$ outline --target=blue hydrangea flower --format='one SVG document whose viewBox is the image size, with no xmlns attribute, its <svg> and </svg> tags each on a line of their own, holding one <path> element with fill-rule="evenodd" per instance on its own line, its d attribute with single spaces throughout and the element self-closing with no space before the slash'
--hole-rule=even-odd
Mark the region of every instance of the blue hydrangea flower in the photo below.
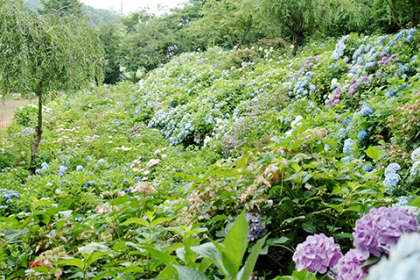
<svg viewBox="0 0 420 280">
<path fill-rule="evenodd" d="M 395 96 L 398 92 L 398 88 L 394 86 L 395 87 L 393 87 L 385 94 L 387 97 L 391 97 Z"/>
<path fill-rule="evenodd" d="M 369 272 L 369 280 L 392 280 L 396 279 L 411 280 L 418 280 L 420 273 L 420 233 L 409 233 L 411 234 L 404 233 L 399 239 L 396 246 L 392 247 L 389 254 L 389 258 L 383 257 L 378 264 L 372 266 Z"/>
<path fill-rule="evenodd" d="M 344 157 L 340 160 L 343 162 L 344 166 L 348 165 L 351 161 L 355 158 L 354 155 L 349 155 L 351 156 Z"/>
<path fill-rule="evenodd" d="M 79 165 L 76 167 L 76 171 L 81 171 L 83 168 L 83 166 Z"/>
<path fill-rule="evenodd" d="M 416 149 L 412 152 L 411 157 L 413 161 L 417 161 L 420 160 L 420 147 Z"/>
<path fill-rule="evenodd" d="M 364 102 L 360 111 L 355 114 L 355 115 L 359 115 L 363 117 L 365 117 L 374 113 L 374 109 L 368 104 L 365 102 Z"/>
<path fill-rule="evenodd" d="M 385 176 L 389 176 L 389 175 L 397 173 L 397 172 L 402 169 L 401 168 L 399 164 L 397 163 L 393 163 L 389 164 L 385 170 Z"/>
<path fill-rule="evenodd" d="M 386 187 L 395 188 L 397 187 L 399 182 L 401 179 L 400 175 L 399 175 L 395 173 L 391 174 L 388 174 L 390 175 L 386 176 L 384 181 L 383 184 Z"/>
<path fill-rule="evenodd" d="M 370 165 L 368 164 L 372 164 L 370 162 L 366 162 L 366 164 L 362 165 L 362 168 L 364 172 L 369 172 L 373 170 L 373 167 Z"/>
<path fill-rule="evenodd" d="M 353 139 L 349 138 L 344 141 L 343 153 L 347 155 L 351 155 L 349 154 L 356 149 L 356 145 L 357 145 L 356 141 Z"/>
<path fill-rule="evenodd" d="M 106 162 L 105 161 L 104 159 L 99 159 L 98 162 L 98 164 L 102 164 Z"/>
<path fill-rule="evenodd" d="M 368 135 L 366 131 L 367 130 L 362 130 L 360 131 L 359 131 L 357 136 L 360 141 L 364 141 L 368 136 Z"/>
</svg>

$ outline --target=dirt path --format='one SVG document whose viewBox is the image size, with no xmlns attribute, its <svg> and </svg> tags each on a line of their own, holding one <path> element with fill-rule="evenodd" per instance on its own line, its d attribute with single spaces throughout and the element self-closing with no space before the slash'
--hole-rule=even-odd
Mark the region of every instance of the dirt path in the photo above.
<svg viewBox="0 0 420 280">
<path fill-rule="evenodd" d="M 33 103 L 37 101 L 37 99 L 23 99 L 19 100 L 0 100 L 0 130 L 2 130 L 8 127 L 13 121 L 13 116 L 14 110 L 18 108 L 23 105 L 30 103 Z"/>
</svg>

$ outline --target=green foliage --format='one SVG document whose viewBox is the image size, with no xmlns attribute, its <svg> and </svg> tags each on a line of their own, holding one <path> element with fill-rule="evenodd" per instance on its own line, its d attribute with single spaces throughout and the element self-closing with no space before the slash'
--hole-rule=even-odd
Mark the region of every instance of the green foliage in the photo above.
<svg viewBox="0 0 420 280">
<path fill-rule="evenodd" d="M 82 7 L 82 3 L 78 0 L 41 0 L 42 8 L 38 8 L 38 13 L 42 15 L 50 13 L 56 13 L 61 16 L 69 16 L 67 15 L 81 16 L 83 13 Z"/>
</svg>

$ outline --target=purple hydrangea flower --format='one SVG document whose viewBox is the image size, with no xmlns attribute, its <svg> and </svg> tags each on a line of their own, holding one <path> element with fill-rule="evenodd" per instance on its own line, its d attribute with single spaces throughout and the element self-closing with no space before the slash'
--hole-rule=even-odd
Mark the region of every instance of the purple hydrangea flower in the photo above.
<svg viewBox="0 0 420 280">
<path fill-rule="evenodd" d="M 413 213 L 406 209 L 400 208 L 401 207 L 393 208 L 382 207 L 378 209 L 372 208 L 368 214 L 357 220 L 353 235 L 354 239 L 354 245 L 356 249 L 360 250 L 364 258 L 367 259 L 371 253 L 377 257 L 378 257 L 383 253 L 389 253 L 390 247 L 391 246 L 396 244 L 400 236 L 404 233 L 418 232 L 420 228 L 419 224 Z"/>
<path fill-rule="evenodd" d="M 378 78 L 382 76 L 382 74 L 383 73 L 379 72 L 377 73 L 376 74 L 377 79 Z"/>
<path fill-rule="evenodd" d="M 355 249 L 351 249 L 351 250 L 347 252 L 345 256 L 340 259 L 337 264 L 333 269 L 336 274 L 335 280 L 360 280 L 365 278 L 369 274 L 366 272 L 366 268 L 362 268 L 362 265 L 366 259 L 359 250 Z"/>
<path fill-rule="evenodd" d="M 300 271 L 306 268 L 310 272 L 317 272 L 322 274 L 326 273 L 328 268 L 334 267 L 342 256 L 339 245 L 335 244 L 332 237 L 328 238 L 328 237 L 321 233 L 322 234 L 316 234 L 312 236 L 308 236 L 305 242 L 302 243 L 297 246 L 296 251 L 293 256 L 293 260 L 296 264 L 297 270 Z"/>
</svg>

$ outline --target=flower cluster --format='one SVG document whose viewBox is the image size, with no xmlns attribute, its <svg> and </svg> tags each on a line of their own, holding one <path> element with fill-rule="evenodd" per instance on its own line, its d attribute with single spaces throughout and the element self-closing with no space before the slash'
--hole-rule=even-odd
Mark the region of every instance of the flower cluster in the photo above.
<svg viewBox="0 0 420 280">
<path fill-rule="evenodd" d="M 6 199 L 6 203 L 12 202 L 14 201 L 13 197 L 18 198 L 20 197 L 20 195 L 17 191 L 4 189 L 1 189 L 0 191 L 2 192 L 1 197 L 1 198 Z M 5 208 L 7 207 L 2 207 Z"/>
<path fill-rule="evenodd" d="M 385 179 L 383 183 L 384 186 L 387 187 L 392 188 L 385 191 L 389 194 L 392 194 L 394 190 L 393 189 L 397 187 L 398 184 L 401 179 L 400 175 L 396 173 L 401 169 L 401 168 L 399 164 L 395 163 L 391 163 L 385 170 Z"/>
<path fill-rule="evenodd" d="M 355 248 L 360 251 L 365 259 L 367 259 L 371 253 L 372 254 L 379 258 L 381 253 L 389 253 L 390 247 L 395 244 L 396 244 L 400 236 L 404 233 L 418 232 L 420 228 L 419 224 L 413 213 L 406 209 L 399 208 L 390 208 L 382 207 L 378 209 L 372 208 L 368 214 L 357 220 L 353 235 Z"/>
<path fill-rule="evenodd" d="M 407 280 L 414 280 L 418 279 L 420 272 L 420 233 L 412 233 L 410 234 L 403 234 L 399 240 L 395 247 L 391 248 L 388 259 L 383 257 L 378 264 L 372 267 L 369 272 L 369 280 L 392 280 L 396 279 Z"/>
<path fill-rule="evenodd" d="M 148 182 L 140 182 L 135 185 L 136 186 L 131 187 L 131 192 L 134 193 L 138 193 L 148 195 L 152 193 L 152 194 L 156 194 L 157 192 L 155 188 Z"/>
<path fill-rule="evenodd" d="M 302 243 L 297 246 L 296 251 L 293 256 L 293 260 L 296 264 L 297 270 L 300 271 L 306 269 L 310 272 L 317 272 L 323 274 L 327 272 L 328 268 L 332 268 L 338 263 L 339 259 L 343 256 L 340 250 L 339 245 L 335 244 L 333 237 L 328 238 L 328 237 L 321 233 L 322 234 L 316 234 L 312 236 L 308 236 L 305 242 Z"/>
<path fill-rule="evenodd" d="M 419 147 L 412 152 L 411 157 L 414 163 L 410 170 L 410 174 L 413 176 L 418 176 L 420 169 L 420 147 Z"/>
<path fill-rule="evenodd" d="M 263 215 L 262 215 L 258 213 L 246 213 L 245 215 L 248 222 L 249 228 L 248 239 L 247 237 L 248 242 L 257 240 L 267 234 L 266 223 L 264 219 Z"/>
<path fill-rule="evenodd" d="M 359 250 L 355 249 L 351 249 L 339 260 L 337 264 L 333 269 L 333 270 L 336 275 L 335 280 L 360 280 L 364 279 L 368 274 L 366 268 L 362 268 L 362 264 L 364 263 L 366 259 Z"/>
<path fill-rule="evenodd" d="M 108 204 L 110 203 L 102 203 L 102 204 L 97 206 L 96 209 L 97 213 L 100 214 L 106 213 L 110 213 L 115 211 L 116 212 L 120 211 L 119 207 L 117 206 L 113 206 Z"/>
</svg>

